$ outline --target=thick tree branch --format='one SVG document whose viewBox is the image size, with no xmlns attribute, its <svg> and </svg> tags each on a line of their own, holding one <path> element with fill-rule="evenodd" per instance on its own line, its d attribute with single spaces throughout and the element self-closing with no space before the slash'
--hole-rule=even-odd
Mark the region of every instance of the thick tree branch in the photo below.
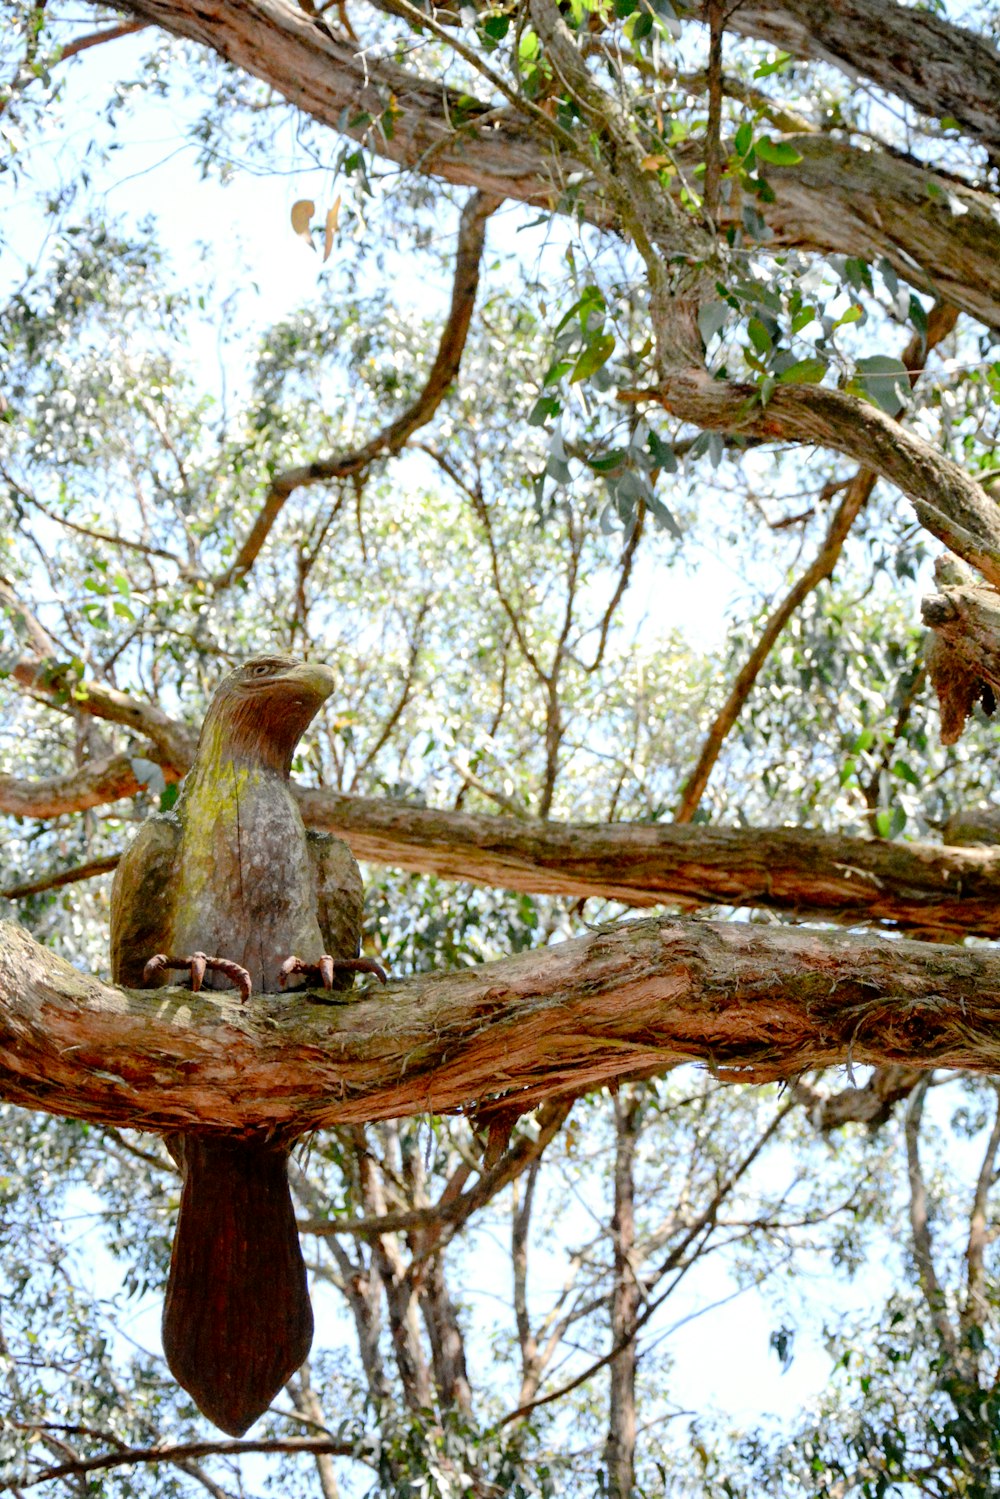
<svg viewBox="0 0 1000 1499">
<path fill-rule="evenodd" d="M 1000 586 L 1000 507 L 966 472 L 873 405 L 837 390 L 819 386 L 778 386 L 764 405 L 755 387 L 711 378 L 705 371 L 695 368 L 670 372 L 658 389 L 620 393 L 625 401 L 654 400 L 678 417 L 705 429 L 735 432 L 758 438 L 819 444 L 849 456 L 896 485 L 911 501 L 921 524 L 996 586 Z"/>
<path fill-rule="evenodd" d="M 117 755 L 86 763 L 74 771 L 62 775 L 30 780 L 0 774 L 0 811 L 8 815 L 48 820 L 68 812 L 78 812 L 136 795 L 142 786 L 129 755 Z M 177 781 L 187 768 L 169 765 L 162 766 L 166 780 Z M 81 874 L 78 878 L 87 878 L 90 874 Z M 27 890 L 15 893 L 35 893 Z"/>
<path fill-rule="evenodd" d="M 950 116 L 995 155 L 1000 149 L 1000 57 L 990 41 L 929 10 L 882 0 L 841 0 L 818 6 L 810 0 L 746 0 L 733 8 L 726 25 L 742 35 L 766 40 L 798 56 L 827 61 L 842 69 L 852 81 L 860 74 L 928 116 Z M 700 11 L 707 20 L 711 0 L 702 0 Z"/>
<path fill-rule="evenodd" d="M 847 923 L 882 922 L 904 928 L 995 937 L 1000 891 L 1000 851 L 988 846 L 958 847 L 864 839 L 797 829 L 747 829 L 619 823 L 607 825 L 570 824 L 471 814 L 416 806 L 403 801 L 352 796 L 325 789 L 295 789 L 306 825 L 344 838 L 359 859 L 455 880 L 532 893 L 617 900 L 638 907 L 672 904 L 693 907 L 718 904 L 774 910 Z M 89 766 L 67 776 L 36 782 L 0 776 L 0 810 L 26 816 L 53 816 L 100 804 Z M 121 756 L 107 768 L 106 801 L 134 794 L 139 788 L 127 756 Z M 191 760 L 164 773 L 183 773 Z"/>
<path fill-rule="evenodd" d="M 397 454 L 414 431 L 428 424 L 458 373 L 477 294 L 487 220 L 501 200 L 478 191 L 471 196 L 461 213 L 450 308 L 431 369 L 420 393 L 406 410 L 359 448 L 283 471 L 271 482 L 263 506 L 229 569 L 217 581 L 217 587 L 225 587 L 245 576 L 255 562 L 287 500 L 299 488 L 361 474 L 379 456 Z"/>
<path fill-rule="evenodd" d="M 198 41 L 273 88 L 292 105 L 404 167 L 543 208 L 581 212 L 595 223 L 609 225 L 615 214 L 595 191 L 586 141 L 582 138 L 578 157 L 560 151 L 532 120 L 524 120 L 511 108 L 497 109 L 402 68 L 320 28 L 305 10 L 287 0 L 212 0 L 132 0 L 124 8 L 174 34 Z M 885 254 L 901 276 L 992 325 L 1000 325 L 1000 270 L 992 196 L 939 176 L 919 164 L 816 136 L 803 134 L 792 141 L 803 160 L 794 166 L 767 170 L 776 201 L 761 205 L 775 248 L 795 246 L 871 258 Z M 377 122 L 391 109 L 392 131 L 380 130 Z M 575 174 L 572 194 L 566 196 L 567 181 Z"/>
<path fill-rule="evenodd" d="M 0 926 L 0 1094 L 12 1103 L 103 1123 L 155 1130 L 265 1131 L 287 1137 L 331 1125 L 482 1106 L 503 1096 L 524 1108 L 627 1078 L 663 1073 L 685 1061 L 702 1060 L 731 1080 L 768 1081 L 843 1062 L 999 1071 L 1000 958 L 992 952 L 779 927 L 647 920 L 469 970 L 397 981 L 376 995 L 362 992 L 331 1003 L 328 995 L 261 996 L 244 1007 L 234 998 L 173 988 L 141 993 L 117 989 L 79 973 L 15 925 Z"/>
</svg>

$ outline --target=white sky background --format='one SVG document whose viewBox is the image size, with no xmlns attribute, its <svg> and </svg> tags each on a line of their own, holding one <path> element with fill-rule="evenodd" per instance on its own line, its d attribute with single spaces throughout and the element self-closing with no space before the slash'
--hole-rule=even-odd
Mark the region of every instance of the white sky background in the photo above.
<svg viewBox="0 0 1000 1499">
<path fill-rule="evenodd" d="M 312 298 L 329 296 L 338 276 L 337 251 L 327 266 L 292 232 L 289 215 L 294 200 L 313 197 L 321 217 L 338 190 L 325 172 L 295 168 L 286 175 L 260 176 L 237 172 L 228 185 L 198 179 L 193 147 L 184 144 L 176 97 L 167 103 L 147 97 L 134 107 L 126 139 L 119 133 L 109 162 L 92 164 L 99 205 L 109 219 L 154 217 L 177 276 L 189 265 L 199 281 L 207 272 L 217 285 L 220 303 L 232 292 L 246 293 L 259 330 Z M 686 1410 L 701 1411 L 712 1405 L 742 1427 L 770 1413 L 787 1420 L 826 1383 L 832 1364 L 820 1338 L 823 1317 L 881 1300 L 884 1285 L 847 1285 L 819 1265 L 801 1288 L 801 1300 L 812 1305 L 799 1328 L 792 1367 L 784 1375 L 767 1339 L 779 1320 L 763 1294 L 750 1293 L 675 1330 L 669 1341 Z M 67 68 L 64 114 L 72 123 L 68 132 L 57 126 L 49 142 L 33 144 L 23 160 L 30 180 L 3 208 L 6 254 L 0 266 L 0 294 L 6 293 L 45 252 L 48 227 L 30 189 L 72 178 L 93 139 L 110 140 L 102 115 L 110 81 L 134 73 L 150 38 L 140 34 L 90 52 Z M 727 613 L 745 597 L 742 573 L 724 556 L 724 547 L 697 540 L 686 549 L 687 567 L 672 570 L 668 589 L 653 566 L 638 568 L 629 606 L 636 621 L 645 616 L 653 629 L 685 628 L 693 646 L 716 645 L 722 638 Z M 732 1291 L 714 1257 L 665 1308 L 654 1335 Z M 531 235 L 514 232 L 530 215 L 515 207 L 496 216 L 490 225 L 490 250 L 523 255 L 529 252 Z M 508 1256 L 480 1233 L 477 1261 L 482 1269 L 482 1286 L 466 1288 L 469 1303 L 487 1295 L 486 1286 L 510 1279 Z M 446 307 L 448 282 L 421 286 L 400 263 L 392 290 L 397 299 L 425 309 L 429 300 Z M 159 1345 L 159 1297 L 137 1304 L 123 1327 L 128 1336 L 151 1348 Z M 112 1291 L 121 1269 L 99 1246 L 82 1247 L 99 1290 Z M 560 1253 L 535 1251 L 554 1288 L 562 1283 L 563 1267 Z M 209 335 L 193 352 L 208 372 L 218 369 L 219 348 Z M 318 1343 L 335 1340 L 334 1317 L 320 1310 Z M 243 376 L 231 353 L 225 377 L 234 389 Z M 447 234 L 454 233 L 455 210 L 448 208 Z M 485 1350 L 478 1350 L 472 1365 L 482 1370 Z M 319 1305 L 332 1306 L 332 1294 L 323 1293 Z M 379 233 L 376 207 L 371 233 Z"/>
</svg>

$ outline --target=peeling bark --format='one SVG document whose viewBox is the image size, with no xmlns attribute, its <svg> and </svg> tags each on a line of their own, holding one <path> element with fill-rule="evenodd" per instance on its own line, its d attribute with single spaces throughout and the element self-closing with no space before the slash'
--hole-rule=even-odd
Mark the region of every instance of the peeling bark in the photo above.
<svg viewBox="0 0 1000 1499">
<path fill-rule="evenodd" d="M 514 1094 L 522 1107 L 700 1059 L 733 1081 L 769 1081 L 844 1062 L 1000 1072 L 1000 955 L 987 951 L 785 928 L 653 919 L 465 971 L 394 981 L 380 994 L 261 996 L 245 1006 L 227 996 L 171 988 L 144 993 L 119 989 L 80 974 L 13 924 L 0 926 L 0 1096 L 23 1106 L 103 1123 L 159 1131 L 272 1132 L 286 1137 L 329 1125 L 460 1109 Z"/>
<path fill-rule="evenodd" d="M 646 824 L 563 824 L 425 808 L 401 801 L 351 796 L 324 789 L 295 789 L 306 825 L 343 837 L 359 859 L 450 879 L 533 893 L 616 900 L 639 908 L 669 903 L 691 908 L 716 904 L 767 909 L 844 923 L 881 922 L 905 929 L 996 937 L 1000 902 L 1000 852 L 985 846 L 955 847 L 857 838 L 791 828 L 747 829 Z M 76 782 L 73 776 L 35 783 L 0 777 L 0 810 L 43 817 L 98 804 L 94 801 L 49 800 Z M 125 756 L 120 795 L 134 795 L 139 788 Z M 49 884 L 37 880 L 14 888 L 9 895 Z M 982 839 L 955 838 L 955 843 L 983 843 Z"/>
<path fill-rule="evenodd" d="M 770 41 L 795 55 L 829 62 L 851 77 L 864 76 L 929 116 L 951 116 L 974 138 L 995 154 L 1000 148 L 1000 56 L 987 39 L 925 9 L 880 0 L 774 0 L 750 0 L 727 11 L 727 27 L 742 35 Z M 707 13 L 707 2 L 699 8 Z"/>
<path fill-rule="evenodd" d="M 597 225 L 609 226 L 615 219 L 613 208 L 596 192 L 585 140 L 575 155 L 553 144 L 531 119 L 408 71 L 320 28 L 305 10 L 284 0 L 131 0 L 123 8 L 173 34 L 199 42 L 274 89 L 291 104 L 322 123 L 365 143 L 377 154 L 418 172 L 553 211 L 581 212 Z M 788 137 L 803 159 L 794 167 L 767 169 L 776 202 L 761 205 L 775 248 L 793 246 L 866 257 L 886 256 L 902 276 L 990 325 L 1000 325 L 1000 259 L 997 255 L 998 226 L 991 196 L 911 161 L 876 150 L 863 150 L 816 135 Z M 370 124 L 343 124 L 364 115 L 377 122 L 392 105 L 392 135 Z M 569 179 L 583 174 L 568 193 Z"/>
</svg>

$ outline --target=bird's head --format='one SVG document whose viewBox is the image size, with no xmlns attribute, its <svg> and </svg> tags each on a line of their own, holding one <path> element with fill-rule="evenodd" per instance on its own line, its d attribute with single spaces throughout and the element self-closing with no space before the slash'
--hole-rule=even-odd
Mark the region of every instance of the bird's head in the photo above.
<svg viewBox="0 0 1000 1499">
<path fill-rule="evenodd" d="M 264 766 L 288 776 L 298 740 L 336 685 L 334 674 L 327 666 L 301 662 L 289 657 L 271 655 L 252 658 L 226 676 L 216 689 L 202 728 L 197 758 L 228 760 Z"/>
</svg>

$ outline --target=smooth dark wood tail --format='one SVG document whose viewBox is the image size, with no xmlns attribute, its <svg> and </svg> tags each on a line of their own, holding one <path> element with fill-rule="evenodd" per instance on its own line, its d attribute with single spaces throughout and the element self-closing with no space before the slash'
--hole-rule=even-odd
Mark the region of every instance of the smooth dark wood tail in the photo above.
<svg viewBox="0 0 1000 1499">
<path fill-rule="evenodd" d="M 188 1135 L 168 1141 L 184 1169 L 184 1182 L 163 1313 L 163 1344 L 170 1370 L 207 1418 L 228 1435 L 241 1436 L 266 1409 L 294 1371 L 306 1360 L 312 1341 L 313 1322 L 306 1275 L 287 1178 L 287 1151 L 256 1142 Z"/>
</svg>

